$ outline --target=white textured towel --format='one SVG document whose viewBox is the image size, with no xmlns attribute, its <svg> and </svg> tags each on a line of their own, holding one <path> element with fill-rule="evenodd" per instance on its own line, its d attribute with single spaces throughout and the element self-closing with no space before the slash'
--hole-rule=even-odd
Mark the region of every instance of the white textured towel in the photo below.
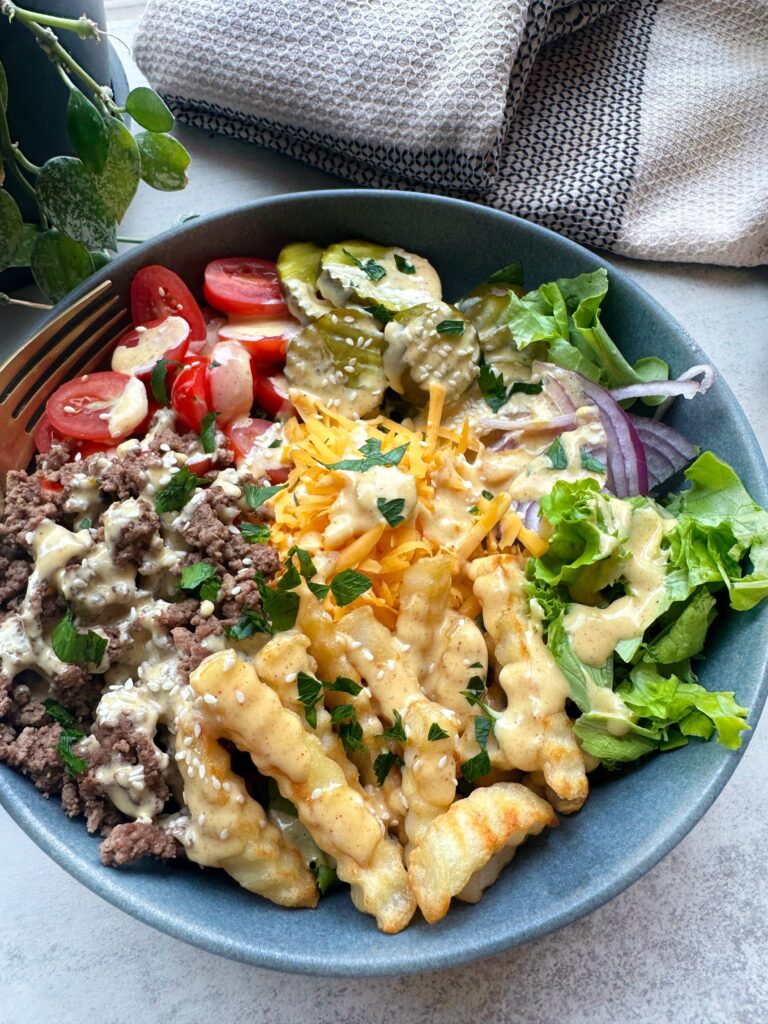
<svg viewBox="0 0 768 1024">
<path fill-rule="evenodd" d="M 751 266 L 768 261 L 768 0 L 311 0 L 150 0 L 136 37 L 134 54 L 140 67 L 183 122 L 266 145 L 363 184 L 434 190 L 470 198 L 525 216 L 583 242 L 637 257 Z"/>
</svg>

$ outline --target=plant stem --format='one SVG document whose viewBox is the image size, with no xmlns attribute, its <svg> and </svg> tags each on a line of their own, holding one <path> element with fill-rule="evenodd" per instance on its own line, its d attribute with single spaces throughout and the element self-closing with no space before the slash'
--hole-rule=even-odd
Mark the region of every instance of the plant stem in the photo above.
<svg viewBox="0 0 768 1024">
<path fill-rule="evenodd" d="M 82 38 L 99 38 L 101 31 L 97 23 L 83 15 L 78 19 L 65 18 L 28 10 L 19 7 L 10 0 L 6 0 L 3 13 L 7 13 L 9 17 L 16 17 L 25 24 L 34 23 L 44 26 L 75 32 Z"/>
<path fill-rule="evenodd" d="M 146 239 L 142 239 L 123 236 L 117 236 L 117 241 L 122 243 L 133 244 L 141 244 L 146 241 Z"/>
<path fill-rule="evenodd" d="M 60 43 L 50 28 L 41 26 L 36 20 L 37 16 L 18 7 L 9 0 L 0 0 L 0 8 L 4 13 L 8 13 L 9 9 L 13 12 L 13 17 L 17 18 L 35 37 L 42 48 L 54 62 L 67 68 L 83 82 L 98 98 L 102 99 L 111 110 L 116 108 L 107 87 L 103 87 L 85 71 Z"/>
<path fill-rule="evenodd" d="M 7 119 L 4 107 L 0 103 L 0 152 L 6 159 L 11 171 L 25 190 L 30 194 L 37 204 L 37 196 L 35 190 L 20 169 L 18 161 L 19 153 L 12 143 Z"/>
<path fill-rule="evenodd" d="M 19 148 L 17 143 L 12 145 L 18 162 L 28 172 L 36 175 L 40 173 L 41 168 L 26 158 Z"/>
<path fill-rule="evenodd" d="M 0 293 L 0 305 L 16 305 L 36 309 L 49 310 L 53 308 L 51 304 L 40 303 L 11 297 L 4 293 Z"/>
</svg>

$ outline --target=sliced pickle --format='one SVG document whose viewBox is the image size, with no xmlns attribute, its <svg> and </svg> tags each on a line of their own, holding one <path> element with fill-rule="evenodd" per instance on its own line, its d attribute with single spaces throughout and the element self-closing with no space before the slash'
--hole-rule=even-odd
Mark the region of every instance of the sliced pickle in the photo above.
<svg viewBox="0 0 768 1024">
<path fill-rule="evenodd" d="M 509 301 L 509 291 L 522 296 L 526 291 L 521 287 L 502 283 L 484 283 L 458 301 L 458 307 L 472 322 L 478 334 L 479 342 L 485 361 L 494 367 L 510 369 L 515 366 L 529 366 L 534 359 L 541 358 L 542 346 L 532 345 L 523 350 L 518 350 L 506 317 Z"/>
<path fill-rule="evenodd" d="M 331 311 L 307 326 L 289 342 L 286 359 L 285 374 L 291 386 L 316 396 L 325 404 L 348 416 L 364 416 L 379 406 L 387 383 L 383 368 L 384 335 L 378 322 L 370 315 L 358 309 L 340 308 Z"/>
<path fill-rule="evenodd" d="M 304 323 L 310 322 L 331 311 L 332 304 L 324 300 L 317 290 L 317 284 L 323 251 L 320 247 L 310 242 L 290 243 L 282 249 L 277 259 L 277 271 L 288 308 L 292 315 Z"/>
<path fill-rule="evenodd" d="M 428 260 L 398 247 L 387 247 L 359 240 L 351 240 L 332 245 L 322 254 L 322 269 L 317 282 L 320 293 L 333 304 L 339 306 L 353 304 L 366 305 L 383 305 L 394 312 L 425 303 L 440 301 L 442 294 L 440 279 Z"/>
<path fill-rule="evenodd" d="M 386 349 L 384 355 L 384 369 L 390 387 L 416 404 L 423 405 L 428 396 L 430 381 L 438 381 L 446 387 L 446 402 L 454 401 L 472 384 L 478 373 L 479 349 L 477 334 L 471 320 L 458 309 L 445 303 L 440 302 L 420 305 L 401 312 L 385 327 Z"/>
</svg>

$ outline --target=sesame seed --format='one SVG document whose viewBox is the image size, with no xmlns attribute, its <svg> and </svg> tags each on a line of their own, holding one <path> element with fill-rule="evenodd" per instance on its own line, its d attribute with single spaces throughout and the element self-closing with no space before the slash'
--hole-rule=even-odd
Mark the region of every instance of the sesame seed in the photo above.
<svg viewBox="0 0 768 1024">
<path fill-rule="evenodd" d="M 195 738 L 199 738 L 201 734 L 201 727 L 200 723 L 196 722 L 193 729 Z"/>
<path fill-rule="evenodd" d="M 430 674 L 434 672 L 436 666 L 436 662 L 432 661 L 429 666 L 428 669 L 428 674 Z"/>
<path fill-rule="evenodd" d="M 322 794 L 322 789 L 318 787 L 314 789 L 310 795 L 310 800 L 315 800 L 319 799 Z"/>
<path fill-rule="evenodd" d="M 184 738 L 183 743 L 185 747 L 189 747 L 191 746 L 193 742 L 193 738 L 190 736 L 188 736 Z"/>
<path fill-rule="evenodd" d="M 253 560 L 249 556 L 245 556 L 242 560 L 243 565 L 245 565 L 249 566 L 253 564 Z"/>
<path fill-rule="evenodd" d="M 443 755 L 439 760 L 438 763 L 438 767 L 442 769 L 446 766 L 448 760 L 447 755 Z"/>
<path fill-rule="evenodd" d="M 225 829 L 222 829 L 219 835 L 220 840 L 225 841 L 228 837 L 229 834 L 228 829 L 224 828 Z"/>
<path fill-rule="evenodd" d="M 217 705 L 217 700 L 216 696 L 210 693 L 206 693 L 203 698 L 206 703 L 210 705 Z"/>
<path fill-rule="evenodd" d="M 219 790 L 222 788 L 220 780 L 216 777 L 214 776 L 212 780 L 212 784 L 215 790 Z"/>
<path fill-rule="evenodd" d="M 74 460 L 76 462 L 78 462 L 82 460 L 82 453 L 78 451 L 78 452 L 75 453 Z"/>
<path fill-rule="evenodd" d="M 197 821 L 198 821 L 198 825 L 202 827 L 205 823 L 206 818 L 204 813 L 199 813 Z"/>
<path fill-rule="evenodd" d="M 297 678 L 297 673 L 293 672 L 286 674 L 285 679 L 286 682 L 289 683 L 295 682 Z"/>
<path fill-rule="evenodd" d="M 166 452 L 170 452 L 171 450 L 170 446 L 166 443 L 161 443 L 159 447 L 161 451 Z"/>
<path fill-rule="evenodd" d="M 243 704 L 245 701 L 245 696 L 241 690 L 237 689 L 235 691 L 235 696 L 238 703 Z"/>
<path fill-rule="evenodd" d="M 205 778 L 206 772 L 205 767 L 202 763 L 198 766 L 198 770 L 199 776 L 201 780 Z"/>
<path fill-rule="evenodd" d="M 368 661 L 374 661 L 374 654 L 368 649 L 363 649 L 361 653 L 364 658 Z"/>
<path fill-rule="evenodd" d="M 161 297 L 165 297 L 166 293 L 165 289 L 161 286 L 158 289 L 158 293 Z"/>
<path fill-rule="evenodd" d="M 245 802 L 245 796 L 241 793 L 237 793 L 235 798 L 237 803 L 240 804 L 244 804 Z"/>
<path fill-rule="evenodd" d="M 377 680 L 383 680 L 385 677 L 385 670 L 381 669 L 377 671 L 376 676 Z"/>
<path fill-rule="evenodd" d="M 192 779 L 194 776 L 194 770 L 191 766 L 187 768 L 187 774 L 188 778 Z"/>
</svg>

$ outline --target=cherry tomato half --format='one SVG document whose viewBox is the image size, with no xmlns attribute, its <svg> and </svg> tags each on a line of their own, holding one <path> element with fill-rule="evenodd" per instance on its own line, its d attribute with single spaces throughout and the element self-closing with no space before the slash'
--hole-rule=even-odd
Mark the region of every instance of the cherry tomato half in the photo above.
<svg viewBox="0 0 768 1024">
<path fill-rule="evenodd" d="M 48 400 L 46 410 L 51 426 L 65 436 L 85 440 L 115 443 L 128 437 L 145 418 L 148 411 L 147 395 L 143 384 L 136 378 L 125 374 L 107 371 L 87 374 L 69 381 L 58 388 Z"/>
<path fill-rule="evenodd" d="M 123 335 L 113 352 L 111 365 L 114 372 L 127 373 L 148 381 L 157 361 L 162 358 L 174 361 L 183 361 L 188 347 L 190 330 L 188 322 L 179 316 L 170 316 L 131 329 Z"/>
<path fill-rule="evenodd" d="M 236 340 L 249 352 L 256 366 L 280 366 L 284 364 L 286 351 L 291 338 L 301 330 L 301 324 L 293 318 L 245 318 L 235 317 L 228 320 L 219 329 L 219 337 L 223 340 Z"/>
<path fill-rule="evenodd" d="M 271 421 L 264 419 L 257 419 L 246 417 L 237 420 L 226 427 L 225 432 L 237 458 L 243 458 L 250 452 L 257 440 L 261 436 L 274 425 Z"/>
<path fill-rule="evenodd" d="M 254 381 L 254 397 L 257 405 L 269 415 L 283 419 L 295 415 L 296 411 L 288 397 L 288 383 L 283 374 L 267 375 L 257 374 Z"/>
<path fill-rule="evenodd" d="M 153 265 L 143 268 L 135 275 L 131 284 L 131 311 L 134 324 L 141 325 L 170 316 L 179 316 L 186 320 L 190 327 L 190 340 L 204 340 L 206 336 L 206 326 L 204 317 L 197 303 L 186 285 L 179 276 L 169 269 L 159 265 Z"/>
<path fill-rule="evenodd" d="M 273 262 L 249 257 L 232 257 L 212 261 L 206 268 L 204 278 L 204 292 L 206 300 L 214 307 L 224 312 L 241 316 L 283 317 L 287 315 L 288 310 L 281 292 L 276 266 Z"/>
<path fill-rule="evenodd" d="M 114 449 L 113 445 L 75 439 L 64 435 L 53 428 L 47 415 L 43 413 L 34 430 L 33 437 L 36 449 L 39 453 L 44 454 L 50 451 L 54 444 L 66 442 L 76 450 L 84 458 L 97 452 L 110 451 Z"/>
<path fill-rule="evenodd" d="M 210 411 L 207 381 L 208 371 L 208 359 L 197 359 L 187 364 L 180 370 L 174 380 L 171 391 L 171 405 L 180 421 L 189 429 L 199 433 L 204 416 Z"/>
<path fill-rule="evenodd" d="M 216 343 L 212 350 L 208 373 L 208 388 L 210 408 L 217 412 L 217 424 L 222 425 L 248 415 L 253 403 L 254 389 L 252 369 L 249 354 L 239 342 L 229 341 Z"/>
</svg>

